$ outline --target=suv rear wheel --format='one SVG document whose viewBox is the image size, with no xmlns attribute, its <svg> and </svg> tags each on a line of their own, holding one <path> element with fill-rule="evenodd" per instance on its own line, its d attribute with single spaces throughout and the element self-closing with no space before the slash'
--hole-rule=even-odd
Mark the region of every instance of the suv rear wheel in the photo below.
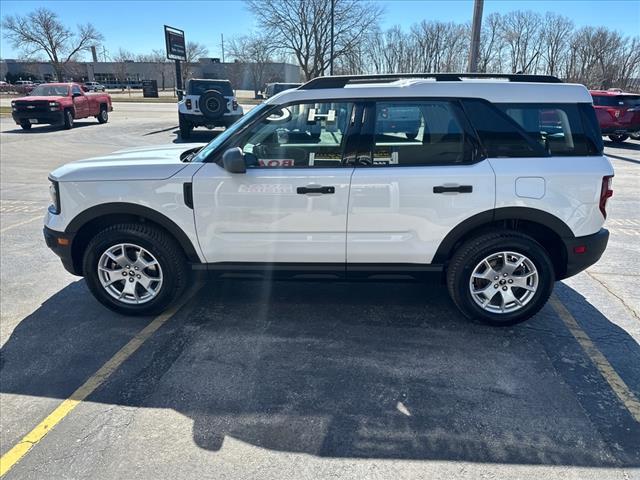
<svg viewBox="0 0 640 480">
<path fill-rule="evenodd" d="M 555 278 L 553 265 L 546 250 L 532 238 L 516 232 L 503 231 L 482 235 L 466 242 L 455 252 L 447 271 L 447 286 L 452 299 L 456 305 L 466 317 L 477 319 L 485 323 L 498 326 L 512 325 L 523 321 L 534 315 L 544 306 L 552 292 Z"/>
<path fill-rule="evenodd" d="M 149 315 L 158 313 L 164 310 L 180 296 L 186 287 L 188 272 L 186 260 L 180 248 L 173 238 L 163 231 L 155 227 L 142 224 L 118 224 L 107 228 L 96 235 L 90 242 L 85 252 L 83 262 L 83 271 L 89 288 L 98 301 L 112 310 L 125 315 Z"/>
</svg>

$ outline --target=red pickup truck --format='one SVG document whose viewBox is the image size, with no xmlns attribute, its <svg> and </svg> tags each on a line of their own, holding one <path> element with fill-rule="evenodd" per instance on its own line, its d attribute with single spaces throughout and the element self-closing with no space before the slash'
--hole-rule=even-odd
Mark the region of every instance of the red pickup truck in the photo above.
<svg viewBox="0 0 640 480">
<path fill-rule="evenodd" d="M 108 112 L 112 111 L 112 104 L 110 94 L 85 94 L 79 84 L 73 83 L 50 83 L 39 85 L 32 90 L 28 96 L 15 99 L 11 103 L 13 120 L 25 130 L 30 129 L 33 124 L 61 124 L 66 129 L 72 128 L 75 119 L 94 117 L 101 123 L 106 123 L 108 119 Z"/>
</svg>

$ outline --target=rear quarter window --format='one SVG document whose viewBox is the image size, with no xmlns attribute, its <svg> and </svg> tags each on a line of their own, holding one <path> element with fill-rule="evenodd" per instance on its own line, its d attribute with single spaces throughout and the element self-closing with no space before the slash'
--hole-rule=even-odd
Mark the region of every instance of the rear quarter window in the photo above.
<svg viewBox="0 0 640 480">
<path fill-rule="evenodd" d="M 496 104 L 496 106 L 513 120 L 526 132 L 530 139 L 536 142 L 550 154 L 556 156 L 586 155 L 590 154 L 588 143 L 577 104 Z"/>
</svg>

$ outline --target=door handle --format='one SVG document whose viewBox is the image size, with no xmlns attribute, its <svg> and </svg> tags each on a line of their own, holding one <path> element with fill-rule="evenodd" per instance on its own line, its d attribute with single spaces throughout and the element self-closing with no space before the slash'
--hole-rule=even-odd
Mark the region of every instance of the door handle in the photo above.
<svg viewBox="0 0 640 480">
<path fill-rule="evenodd" d="M 473 189 L 472 185 L 461 185 L 457 186 L 433 186 L 433 193 L 437 194 L 448 193 L 472 193 Z"/>
<path fill-rule="evenodd" d="M 297 187 L 297 194 L 335 194 L 335 186 L 319 186 L 313 185 L 311 186 L 301 187 Z"/>
</svg>

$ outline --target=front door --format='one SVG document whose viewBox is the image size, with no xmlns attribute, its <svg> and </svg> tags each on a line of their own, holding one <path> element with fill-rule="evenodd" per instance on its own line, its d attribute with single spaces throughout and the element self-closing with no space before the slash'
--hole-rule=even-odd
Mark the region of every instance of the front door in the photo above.
<svg viewBox="0 0 640 480">
<path fill-rule="evenodd" d="M 442 240 L 456 226 L 477 213 L 491 211 L 495 202 L 495 176 L 488 160 L 475 161 L 475 140 L 458 103 L 440 100 L 400 100 L 391 102 L 380 101 L 367 107 L 367 120 L 362 128 L 362 138 L 367 140 L 361 152 L 352 179 L 348 218 L 347 259 L 349 267 L 360 268 L 357 264 L 427 264 L 431 262 Z"/>
<path fill-rule="evenodd" d="M 84 95 L 81 90 L 77 85 L 72 85 L 72 97 L 74 105 L 75 112 L 76 118 L 83 118 L 88 116 L 89 112 L 88 98 Z"/>
<path fill-rule="evenodd" d="M 347 211 L 352 166 L 345 166 L 344 158 L 354 137 L 351 129 L 354 105 L 348 102 L 314 104 L 302 103 L 289 105 L 265 116 L 246 131 L 231 146 L 240 147 L 244 152 L 248 170 L 243 174 L 233 174 L 223 169 L 219 157 L 216 163 L 207 163 L 194 175 L 193 184 L 195 219 L 200 245 L 208 262 L 311 263 L 345 264 Z"/>
</svg>

